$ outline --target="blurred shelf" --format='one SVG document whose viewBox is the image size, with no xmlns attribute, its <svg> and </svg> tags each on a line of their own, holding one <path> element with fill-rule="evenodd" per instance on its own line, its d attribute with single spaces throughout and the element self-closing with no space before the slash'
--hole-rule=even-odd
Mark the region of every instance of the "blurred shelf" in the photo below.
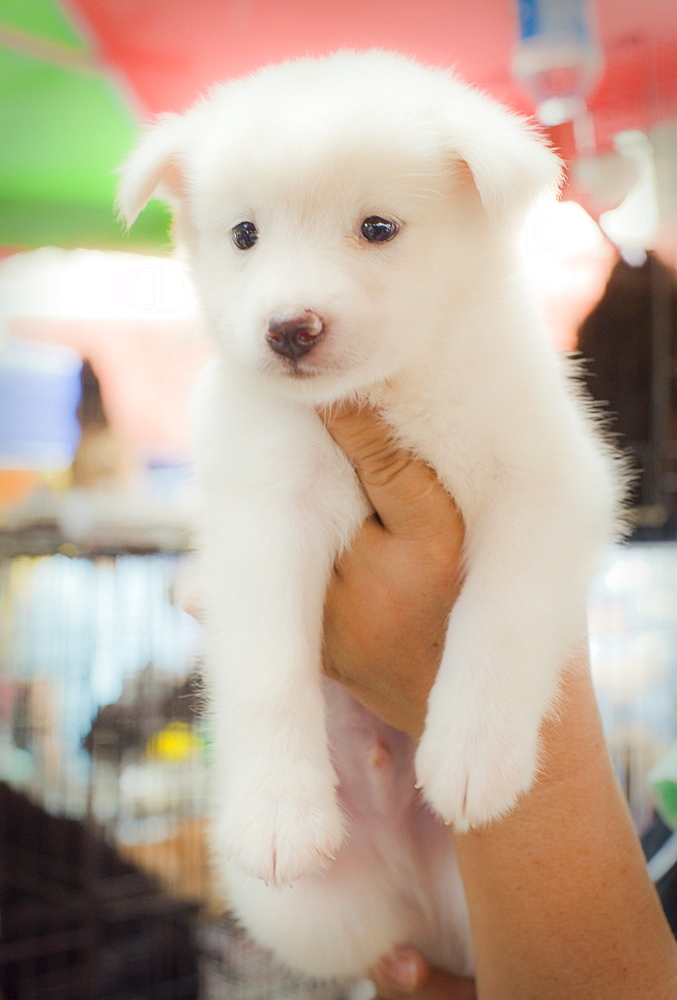
<svg viewBox="0 0 677 1000">
<path fill-rule="evenodd" d="M 155 552 L 186 552 L 192 550 L 193 516 L 190 504 L 151 496 L 75 491 L 57 493 L 36 491 L 25 505 L 8 512 L 0 525 L 0 558 L 10 558 L 22 555 L 35 556 L 61 554 L 71 557 L 90 557 L 125 554 L 149 554 Z"/>
</svg>

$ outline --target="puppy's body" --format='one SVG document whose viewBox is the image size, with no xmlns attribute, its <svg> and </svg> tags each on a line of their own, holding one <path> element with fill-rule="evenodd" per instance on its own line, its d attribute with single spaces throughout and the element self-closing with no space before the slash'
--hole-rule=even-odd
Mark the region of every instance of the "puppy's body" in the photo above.
<svg viewBox="0 0 677 1000">
<path fill-rule="evenodd" d="M 614 536 L 620 482 L 612 461 L 538 321 L 522 285 L 514 234 L 535 197 L 557 189 L 560 165 L 523 122 L 446 75 L 382 53 L 288 63 L 218 89 L 184 116 L 162 119 L 127 164 L 120 202 L 130 219 L 160 183 L 176 209 L 177 224 L 219 353 L 201 388 L 197 456 L 204 501 L 204 597 L 208 621 L 207 675 L 215 729 L 216 848 L 227 876 L 229 898 L 252 932 L 292 964 L 316 974 L 358 974 L 399 940 L 419 944 L 434 961 L 468 972 L 470 956 L 464 906 L 448 833 L 433 813 L 461 830 L 488 822 L 510 809 L 535 778 L 539 724 L 555 699 L 561 665 L 583 633 L 586 588 L 596 560 Z M 349 397 L 375 403 L 401 443 L 432 466 L 461 509 L 466 525 L 466 580 L 454 610 L 414 769 L 429 811 L 414 788 L 413 746 L 320 680 L 323 599 L 331 566 L 370 510 L 352 469 L 326 433 L 314 407 Z"/>
</svg>

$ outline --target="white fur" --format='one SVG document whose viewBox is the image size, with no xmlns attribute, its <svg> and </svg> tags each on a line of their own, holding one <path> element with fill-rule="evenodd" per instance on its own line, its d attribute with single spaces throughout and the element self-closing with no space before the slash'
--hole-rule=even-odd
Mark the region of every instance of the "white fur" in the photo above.
<svg viewBox="0 0 677 1000">
<path fill-rule="evenodd" d="M 358 974 L 398 940 L 420 944 L 432 959 L 462 972 L 471 968 L 467 923 L 449 835 L 414 790 L 413 746 L 320 679 L 323 597 L 332 565 L 369 510 L 352 468 L 324 429 L 313 407 L 353 396 L 376 404 L 402 444 L 430 463 L 461 508 L 467 528 L 467 578 L 456 603 L 414 768 L 434 814 L 462 831 L 502 816 L 531 785 L 538 767 L 538 726 L 553 704 L 563 663 L 583 632 L 586 588 L 598 556 L 614 538 L 621 478 L 566 370 L 537 320 L 521 279 L 516 233 L 534 199 L 557 194 L 560 163 L 526 123 L 452 77 L 389 54 L 373 52 L 291 62 L 217 88 L 183 116 L 166 116 L 150 129 L 124 168 L 119 205 L 130 222 L 157 187 L 175 208 L 178 239 L 184 244 L 219 355 L 200 388 L 197 459 L 203 494 L 204 600 L 207 612 L 207 674 L 215 738 L 216 846 L 231 902 L 252 932 L 292 964 L 317 974 Z M 265 342 L 269 320 L 305 310 L 320 315 L 327 331 L 294 371 Z M 371 245 L 360 236 L 361 221 L 373 214 L 396 220 L 402 228 L 391 242 Z M 260 240 L 248 251 L 234 247 L 230 230 L 245 219 L 256 223 Z"/>
</svg>

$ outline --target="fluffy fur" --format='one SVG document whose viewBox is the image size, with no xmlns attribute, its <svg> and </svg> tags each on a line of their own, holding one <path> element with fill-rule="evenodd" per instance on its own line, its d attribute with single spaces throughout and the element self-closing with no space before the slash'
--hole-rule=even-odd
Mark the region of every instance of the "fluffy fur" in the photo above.
<svg viewBox="0 0 677 1000">
<path fill-rule="evenodd" d="M 254 935 L 294 966 L 319 975 L 358 974 L 399 940 L 417 944 L 437 963 L 464 973 L 472 966 L 465 907 L 445 820 L 461 831 L 502 816 L 531 785 L 538 768 L 538 726 L 556 698 L 561 667 L 583 634 L 586 588 L 598 557 L 614 538 L 621 477 L 566 369 L 541 326 L 523 285 L 516 237 L 525 214 L 536 198 L 557 194 L 561 164 L 527 123 L 451 76 L 393 55 L 375 52 L 282 64 L 216 88 L 184 115 L 159 118 L 123 168 L 119 205 L 130 223 L 153 193 L 168 199 L 219 354 L 199 390 L 197 462 L 203 497 L 204 600 L 207 614 L 207 675 L 215 737 L 215 844 L 230 902 Z M 351 397 L 375 403 L 402 444 L 431 464 L 464 513 L 466 580 L 450 617 L 448 635 L 419 747 L 385 727 L 320 676 L 323 598 L 333 564 L 369 511 L 352 467 L 327 435 L 314 407 Z M 270 330 L 309 312 L 322 329 L 308 352 L 294 361 L 272 349 Z M 364 239 L 362 221 L 377 215 L 400 227 L 394 238 L 378 244 Z M 259 239 L 248 250 L 236 247 L 232 230 L 245 220 L 255 225 Z"/>
</svg>

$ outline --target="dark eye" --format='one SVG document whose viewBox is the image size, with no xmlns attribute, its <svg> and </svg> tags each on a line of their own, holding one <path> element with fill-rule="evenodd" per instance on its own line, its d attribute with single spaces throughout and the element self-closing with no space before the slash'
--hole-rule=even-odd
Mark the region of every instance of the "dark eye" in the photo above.
<svg viewBox="0 0 677 1000">
<path fill-rule="evenodd" d="M 258 232 L 254 223 L 250 221 L 243 221 L 232 228 L 232 237 L 234 245 L 242 250 L 247 250 L 254 246 L 258 238 Z"/>
<path fill-rule="evenodd" d="M 382 243 L 392 240 L 397 234 L 399 227 L 396 222 L 376 216 L 370 216 L 362 222 L 360 231 L 363 238 L 368 241 L 374 243 Z"/>
</svg>

